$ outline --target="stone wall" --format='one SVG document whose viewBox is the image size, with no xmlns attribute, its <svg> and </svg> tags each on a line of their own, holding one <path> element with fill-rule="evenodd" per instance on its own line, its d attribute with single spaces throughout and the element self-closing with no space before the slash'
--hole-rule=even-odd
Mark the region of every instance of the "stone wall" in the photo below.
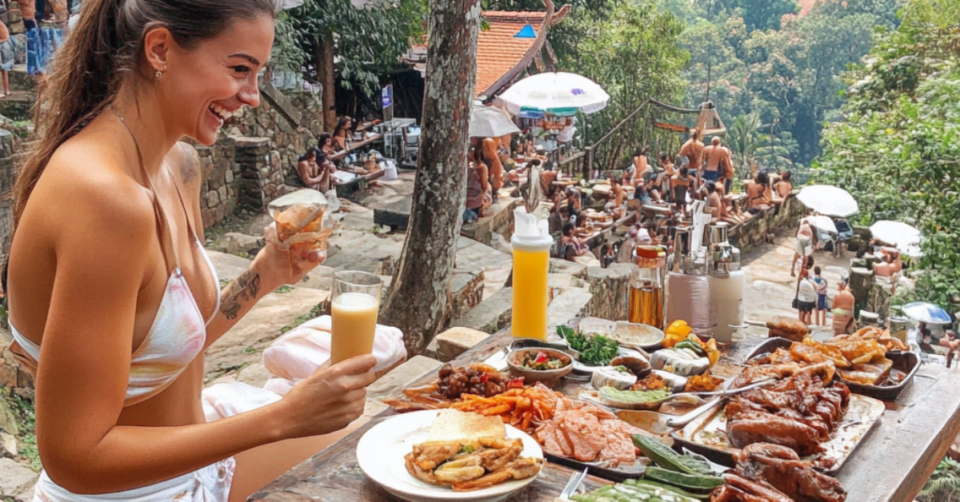
<svg viewBox="0 0 960 502">
<path fill-rule="evenodd" d="M 805 207 L 795 196 L 798 191 L 794 191 L 782 204 L 776 205 L 756 215 L 749 220 L 734 226 L 730 229 L 728 237 L 731 244 L 740 249 L 741 253 L 746 253 L 752 246 L 763 243 L 768 234 L 774 233 L 783 228 L 796 227 Z"/>
<path fill-rule="evenodd" d="M 317 138 L 323 130 L 322 107 L 319 95 L 308 91 L 293 91 L 282 93 L 269 83 L 261 82 L 261 102 L 259 108 L 246 108 L 242 115 L 229 119 L 221 132 L 220 139 L 211 147 L 197 146 L 203 168 L 205 186 L 202 193 L 203 224 L 206 228 L 218 222 L 238 208 L 245 208 L 255 212 L 263 211 L 271 200 L 286 193 L 286 186 L 302 187 L 296 168 L 299 156 L 308 148 L 317 145 Z"/>
<path fill-rule="evenodd" d="M 13 234 L 13 204 L 12 191 L 15 180 L 16 168 L 15 169 L 17 159 L 15 153 L 23 141 L 12 133 L 4 129 L 0 129 L 0 265 L 6 262 Z"/>
</svg>

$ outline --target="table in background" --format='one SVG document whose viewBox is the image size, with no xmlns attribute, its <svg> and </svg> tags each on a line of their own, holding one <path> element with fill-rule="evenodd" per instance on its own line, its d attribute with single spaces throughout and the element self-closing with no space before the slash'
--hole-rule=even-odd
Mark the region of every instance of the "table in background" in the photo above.
<svg viewBox="0 0 960 502">
<path fill-rule="evenodd" d="M 328 157 L 331 160 L 339 160 L 343 158 L 348 154 L 382 139 L 382 135 L 378 133 L 368 134 L 364 140 L 352 140 L 349 147 L 333 154 Z"/>
<path fill-rule="evenodd" d="M 886 403 L 887 409 L 880 421 L 853 453 L 837 476 L 848 492 L 847 502 L 897 502 L 913 500 L 960 431 L 960 374 L 940 366 L 923 365 L 896 402 Z M 388 409 L 354 432 L 286 473 L 250 497 L 247 501 L 341 501 L 374 502 L 399 500 L 365 477 L 356 460 L 356 447 L 361 436 L 373 426 L 397 413 Z M 509 502 L 554 502 L 573 470 L 547 461 L 538 479 L 510 498 Z M 746 337 L 724 348 L 724 355 L 712 371 L 716 376 L 727 377 L 735 375 L 747 354 L 766 338 Z M 513 340 L 508 326 L 450 362 L 457 367 L 485 360 L 503 349 Z M 572 398 L 590 383 L 564 379 L 557 384 L 557 390 Z M 411 387 L 426 384 L 438 378 L 434 369 L 411 383 Z M 606 481 L 590 477 L 586 486 L 593 488 Z"/>
</svg>

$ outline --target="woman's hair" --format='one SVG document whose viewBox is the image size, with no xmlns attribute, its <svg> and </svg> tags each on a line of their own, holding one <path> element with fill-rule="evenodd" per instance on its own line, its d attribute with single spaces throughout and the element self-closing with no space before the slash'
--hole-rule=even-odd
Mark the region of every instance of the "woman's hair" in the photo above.
<svg viewBox="0 0 960 502">
<path fill-rule="evenodd" d="M 316 152 L 314 148 L 309 148 L 304 154 L 299 157 L 298 162 L 301 162 L 309 159 L 316 156 Z"/>
<path fill-rule="evenodd" d="M 641 148 L 636 148 L 633 154 L 633 157 L 637 157 L 643 155 L 643 152 Z"/>
<path fill-rule="evenodd" d="M 756 177 L 756 182 L 761 185 L 768 185 L 769 183 L 769 178 L 766 172 L 764 171 L 759 171 Z"/>
<path fill-rule="evenodd" d="M 661 161 L 665 161 L 664 162 L 669 160 L 668 154 L 664 152 L 661 151 L 659 157 Z"/>
<path fill-rule="evenodd" d="M 324 133 L 321 133 L 318 140 L 318 144 L 320 148 L 323 148 L 332 137 L 332 134 L 327 132 L 322 132 Z"/>
<path fill-rule="evenodd" d="M 569 221 L 563 225 L 562 230 L 562 234 L 565 236 L 570 236 L 574 228 L 574 227 L 573 223 L 569 222 Z"/>
<path fill-rule="evenodd" d="M 339 119 L 334 129 L 333 136 L 337 136 L 341 130 L 346 130 L 346 124 L 351 121 L 350 117 L 343 116 Z"/>
<path fill-rule="evenodd" d="M 646 155 L 648 152 L 650 148 L 649 145 L 646 145 L 639 150 L 639 154 L 642 155 Z"/>
<path fill-rule="evenodd" d="M 706 188 L 708 193 L 714 193 L 716 190 L 716 186 L 715 182 L 711 181 L 706 182 Z"/>
<path fill-rule="evenodd" d="M 186 49 L 193 49 L 199 42 L 217 37 L 236 19 L 253 19 L 262 15 L 273 17 L 275 8 L 273 0 L 234 0 L 227 2 L 212 0 L 86 0 L 79 21 L 58 53 L 46 87 L 41 93 L 41 102 L 37 104 L 34 118 L 38 139 L 36 148 L 31 151 L 20 170 L 14 190 L 15 203 L 14 216 L 15 225 L 19 221 L 29 197 L 55 150 L 102 112 L 115 97 L 127 75 L 138 75 L 146 80 L 153 76 L 143 74 L 140 65 L 144 49 L 143 43 L 146 33 L 156 28 L 168 28 L 176 43 Z"/>
<path fill-rule="evenodd" d="M 814 259 L 812 255 L 807 257 L 807 267 L 808 269 L 814 266 Z"/>
<path fill-rule="evenodd" d="M 317 164 L 320 165 L 328 161 L 327 155 L 323 153 L 314 149 L 316 159 L 315 159 Z"/>
<path fill-rule="evenodd" d="M 790 181 L 791 177 L 791 175 L 790 171 L 784 171 L 782 175 L 781 176 L 781 180 L 784 181 Z"/>
</svg>

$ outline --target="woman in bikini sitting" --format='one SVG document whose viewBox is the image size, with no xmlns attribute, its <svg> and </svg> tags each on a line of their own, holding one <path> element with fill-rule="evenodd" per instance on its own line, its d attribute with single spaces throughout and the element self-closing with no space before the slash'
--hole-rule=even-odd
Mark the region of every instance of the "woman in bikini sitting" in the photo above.
<svg viewBox="0 0 960 502">
<path fill-rule="evenodd" d="M 57 56 L 36 130 L 40 137 L 21 169 L 15 190 L 15 231 L 10 254 L 6 288 L 17 358 L 36 371 L 36 435 L 44 470 L 36 486 L 34 501 L 52 502 L 201 500 L 219 502 L 238 501 L 345 434 L 345 428 L 363 413 L 365 387 L 374 380 L 374 356 L 364 355 L 318 370 L 275 403 L 207 424 L 201 405 L 205 349 L 237 323 L 261 297 L 283 284 L 296 284 L 320 259 L 314 253 L 293 256 L 267 243 L 244 273 L 222 290 L 205 250 L 199 203 L 202 177 L 196 150 L 178 140 L 187 136 L 206 146 L 214 144 L 225 119 L 260 102 L 257 77 L 270 55 L 274 35 L 273 0 L 92 0 L 85 2 L 81 18 Z M 206 13 L 203 22 L 196 22 L 196 12 Z"/>
</svg>

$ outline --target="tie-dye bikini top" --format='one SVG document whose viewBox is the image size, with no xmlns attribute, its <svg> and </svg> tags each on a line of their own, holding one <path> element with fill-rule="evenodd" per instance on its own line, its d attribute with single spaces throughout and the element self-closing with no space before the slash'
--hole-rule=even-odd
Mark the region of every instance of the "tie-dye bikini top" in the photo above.
<svg viewBox="0 0 960 502">
<path fill-rule="evenodd" d="M 133 352 L 124 407 L 142 402 L 160 393 L 177 379 L 184 370 L 203 350 L 206 339 L 206 326 L 219 309 L 219 294 L 211 319 L 205 320 L 185 278 L 182 274 L 178 256 L 166 218 L 143 166 L 141 158 L 141 167 L 154 195 L 154 208 L 162 229 L 161 244 L 165 262 L 173 256 L 174 268 L 170 274 L 154 321 L 141 345 Z M 25 367 L 35 371 L 40 358 L 40 346 L 24 337 L 11 323 L 10 330 L 16 342 L 11 350 Z M 214 266 L 186 216 L 186 209 L 177 187 L 177 193 L 184 211 L 189 233 L 197 244 L 210 271 L 216 291 L 219 291 L 219 280 Z M 32 361 L 16 348 L 17 344 L 28 354 Z"/>
</svg>

